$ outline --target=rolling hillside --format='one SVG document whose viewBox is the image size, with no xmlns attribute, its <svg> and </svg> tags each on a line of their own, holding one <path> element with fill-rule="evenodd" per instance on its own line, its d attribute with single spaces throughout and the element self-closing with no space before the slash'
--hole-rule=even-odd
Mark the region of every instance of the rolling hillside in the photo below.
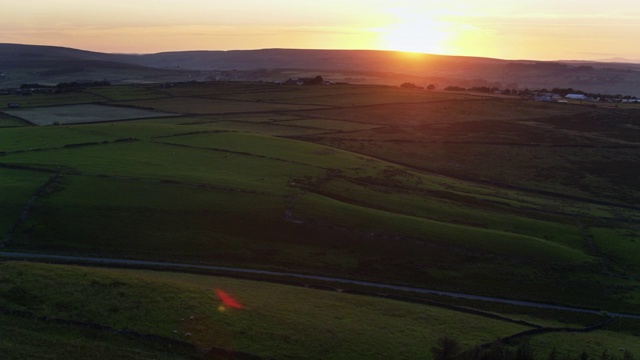
<svg viewBox="0 0 640 360">
<path fill-rule="evenodd" d="M 429 359 L 444 336 L 457 339 L 460 353 L 474 354 L 529 349 L 540 359 L 606 355 L 638 356 L 640 307 L 640 167 L 640 110 L 637 104 L 545 103 L 504 95 L 408 89 L 397 86 L 340 84 L 299 86 L 256 81 L 189 81 L 167 84 L 154 81 L 198 75 L 205 78 L 217 72 L 170 70 L 120 62 L 129 55 L 105 55 L 66 49 L 27 53 L 24 46 L 2 55 L 26 66 L 9 76 L 50 81 L 112 74 L 137 84 L 97 84 L 65 93 L 8 94 L 0 113 L 0 353 L 7 358 L 186 359 Z M 63 68 L 78 63 L 77 72 L 54 71 Z M 461 294 L 466 297 L 441 296 L 442 292 Z M 13 260 L 26 254 L 29 261 Z"/>
<path fill-rule="evenodd" d="M 640 64 L 608 63 L 545 62 L 526 60 L 505 60 L 484 58 L 402 53 L 389 51 L 272 49 L 231 51 L 191 51 L 136 55 L 124 54 L 108 54 L 56 47 L 9 44 L 0 44 L 0 71 L 5 72 L 5 82 L 14 86 L 20 82 L 50 82 L 59 80 L 46 74 L 57 71 L 76 72 L 76 78 L 105 79 L 113 81 L 140 81 L 149 82 L 215 79 L 221 71 L 253 71 L 249 73 L 225 75 L 225 79 L 232 79 L 239 76 L 245 80 L 285 80 L 289 77 L 304 76 L 313 73 L 321 73 L 332 80 L 361 83 L 381 83 L 395 85 L 407 81 L 436 84 L 441 88 L 451 85 L 470 87 L 491 85 L 506 88 L 573 88 L 589 92 L 640 96 Z M 254 72 L 265 68 L 267 72 Z"/>
</svg>

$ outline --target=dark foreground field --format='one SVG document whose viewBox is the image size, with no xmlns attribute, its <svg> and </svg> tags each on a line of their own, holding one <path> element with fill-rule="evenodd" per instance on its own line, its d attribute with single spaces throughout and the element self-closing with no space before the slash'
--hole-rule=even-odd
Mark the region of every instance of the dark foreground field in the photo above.
<svg viewBox="0 0 640 360">
<path fill-rule="evenodd" d="M 204 348 L 233 350 L 266 358 L 390 358 L 429 358 L 439 336 L 455 337 L 465 349 L 535 327 L 585 327 L 606 321 L 606 312 L 640 314 L 640 226 L 640 110 L 539 103 L 512 98 L 411 90 L 377 86 L 281 86 L 259 83 L 192 83 L 173 86 L 113 86 L 88 89 L 81 93 L 5 99 L 23 106 L 0 115 L 0 226 L 2 250 L 54 254 L 83 255 L 217 265 L 321 275 L 603 310 L 602 316 L 587 317 L 458 300 L 465 305 L 531 322 L 516 330 L 510 322 L 490 324 L 486 318 L 459 321 L 493 328 L 476 333 L 459 330 L 448 321 L 464 314 L 420 304 L 396 317 L 400 339 L 375 351 L 368 344 L 381 344 L 387 322 L 372 305 L 353 307 L 337 293 L 316 294 L 333 300 L 341 319 L 364 316 L 343 329 L 325 319 L 296 325 L 294 319 L 314 311 L 300 288 L 291 288 L 287 306 L 263 319 L 257 303 L 242 309 L 244 328 L 215 324 L 218 309 L 197 304 L 207 322 L 195 325 L 185 340 L 175 316 L 160 326 L 159 307 L 115 289 L 124 285 L 144 300 L 164 288 L 172 288 L 168 308 L 176 309 L 194 288 L 174 274 L 158 273 L 144 284 L 131 280 L 137 274 L 120 270 L 117 287 L 100 290 L 108 303 L 92 300 L 94 271 L 60 266 L 58 276 L 43 282 L 44 265 L 3 262 L 5 277 L 0 288 L 4 334 L 20 328 L 26 336 L 0 336 L 0 348 L 17 355 L 45 350 L 29 345 L 59 330 L 81 358 L 92 340 L 69 324 L 44 321 L 26 324 L 23 315 L 79 321 L 184 340 L 197 347 L 190 350 L 177 345 L 175 357 L 200 356 Z M 621 357 L 620 348 L 636 351 L 638 321 L 618 319 L 591 333 L 531 336 L 526 338 L 541 359 L 554 347 L 575 358 L 584 350 L 598 357 L 604 350 Z M 128 353 L 136 345 L 150 358 L 166 344 L 140 343 L 111 334 L 98 337 Z M 344 342 L 344 350 L 324 354 L 327 333 Z M 45 124 L 49 110 L 58 126 L 29 126 L 30 114 L 37 113 Z M 96 115 L 80 113 L 82 108 L 118 110 L 87 124 Z M 249 302 L 266 296 L 250 292 L 261 283 L 242 283 Z M 117 320 L 123 305 L 141 316 Z M 225 343 L 224 336 L 242 337 L 241 345 Z M 426 320 L 418 311 L 438 312 L 438 318 Z M 75 292 L 78 300 L 65 300 L 64 294 Z M 92 301 L 92 307 L 79 307 L 75 302 Z M 87 275 L 88 285 L 76 279 Z M 197 282 L 219 281 L 204 277 Z"/>
</svg>

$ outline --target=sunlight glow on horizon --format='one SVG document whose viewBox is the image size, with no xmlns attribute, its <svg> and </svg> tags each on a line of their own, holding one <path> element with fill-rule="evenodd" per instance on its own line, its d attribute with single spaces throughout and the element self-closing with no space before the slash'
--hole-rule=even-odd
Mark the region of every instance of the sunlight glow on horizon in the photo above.
<svg viewBox="0 0 640 360">
<path fill-rule="evenodd" d="M 386 11 L 393 19 L 392 23 L 382 28 L 378 37 L 378 49 L 424 53 L 445 54 L 448 50 L 447 43 L 454 35 L 452 29 L 452 24 L 448 24 L 437 20 L 424 14 L 416 13 L 412 12 L 405 8 L 395 7 Z"/>
<path fill-rule="evenodd" d="M 326 0 L 321 3 L 308 1 L 276 0 L 269 2 L 258 0 L 239 0 L 223 3 L 213 0 L 56 0 L 32 0 L 16 3 L 4 8 L 4 18 L 0 26 L 0 42 L 61 46 L 112 53 L 148 53 L 193 50 L 237 50 L 270 48 L 394 50 L 427 53 L 517 59 L 548 60 L 571 59 L 585 60 L 618 57 L 640 59 L 640 48 L 633 46 L 640 35 L 640 7 L 630 0 L 612 0 L 606 5 L 570 0 L 561 2 L 545 0 L 534 1 L 487 0 L 482 3 L 470 0 L 450 0 L 446 2 L 399 0 L 392 3 L 382 0 Z"/>
</svg>

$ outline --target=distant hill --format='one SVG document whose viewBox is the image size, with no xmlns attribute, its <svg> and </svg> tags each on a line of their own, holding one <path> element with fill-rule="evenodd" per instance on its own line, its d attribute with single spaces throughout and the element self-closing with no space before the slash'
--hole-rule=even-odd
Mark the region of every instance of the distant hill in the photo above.
<svg viewBox="0 0 640 360">
<path fill-rule="evenodd" d="M 640 59 L 630 59 L 618 57 L 614 57 L 616 58 L 600 59 L 599 62 L 623 63 L 631 63 L 640 64 Z"/>
<path fill-rule="evenodd" d="M 549 62 L 526 60 L 508 60 L 474 57 L 449 56 L 426 54 L 411 54 L 389 51 L 359 50 L 321 50 L 275 49 L 222 51 L 186 51 L 136 55 L 128 54 L 110 54 L 59 47 L 12 44 L 0 44 L 0 72 L 4 72 L 4 82 L 13 83 L 24 80 L 55 81 L 61 77 L 48 78 L 42 74 L 55 74 L 57 69 L 73 78 L 107 79 L 113 81 L 168 81 L 218 79 L 271 80 L 286 80 L 286 76 L 309 73 L 317 73 L 336 80 L 396 84 L 406 81 L 421 83 L 433 83 L 442 88 L 449 85 L 464 86 L 496 86 L 502 88 L 572 88 L 590 92 L 640 96 L 640 63 L 569 61 Z M 256 72 L 259 68 L 268 72 Z M 239 72 L 230 75 L 230 71 Z"/>
</svg>

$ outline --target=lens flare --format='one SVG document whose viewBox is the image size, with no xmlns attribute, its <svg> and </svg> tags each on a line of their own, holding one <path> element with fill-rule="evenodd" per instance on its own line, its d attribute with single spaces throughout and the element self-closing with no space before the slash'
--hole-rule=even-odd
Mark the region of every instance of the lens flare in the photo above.
<svg viewBox="0 0 640 360">
<path fill-rule="evenodd" d="M 219 289 L 216 289 L 215 292 L 218 297 L 221 301 L 222 303 L 218 308 L 219 311 L 223 312 L 226 308 L 241 309 L 243 308 L 243 305 L 241 304 L 229 294 Z"/>
</svg>

